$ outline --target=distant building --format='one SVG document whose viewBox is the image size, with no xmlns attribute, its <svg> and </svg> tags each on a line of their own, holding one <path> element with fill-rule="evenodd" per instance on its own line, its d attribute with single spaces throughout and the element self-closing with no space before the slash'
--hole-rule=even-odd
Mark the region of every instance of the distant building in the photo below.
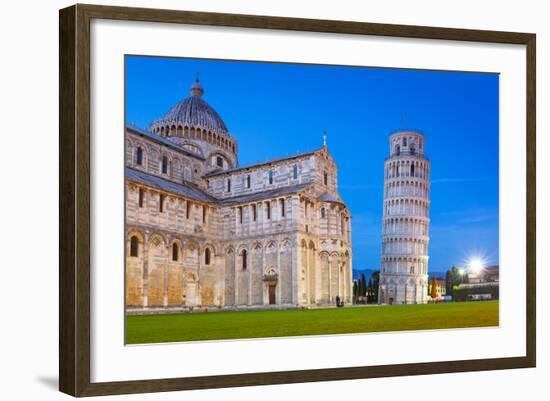
<svg viewBox="0 0 550 401">
<path fill-rule="evenodd" d="M 490 282 L 495 283 L 499 283 L 499 265 L 495 265 L 491 266 L 487 266 L 483 268 L 478 272 L 471 272 L 467 273 L 468 275 L 467 282 L 471 284 L 488 283 Z"/>
<path fill-rule="evenodd" d="M 446 283 L 445 279 L 437 278 L 436 280 L 437 284 L 437 288 L 436 290 L 438 298 L 440 296 L 446 296 Z M 432 279 L 428 280 L 428 294 L 431 295 L 432 287 Z"/>
<path fill-rule="evenodd" d="M 453 297 L 455 301 L 486 300 L 491 300 L 499 299 L 499 266 L 497 265 L 484 267 L 478 272 L 468 272 L 465 283 L 459 284 L 457 288 L 453 290 Z"/>
</svg>

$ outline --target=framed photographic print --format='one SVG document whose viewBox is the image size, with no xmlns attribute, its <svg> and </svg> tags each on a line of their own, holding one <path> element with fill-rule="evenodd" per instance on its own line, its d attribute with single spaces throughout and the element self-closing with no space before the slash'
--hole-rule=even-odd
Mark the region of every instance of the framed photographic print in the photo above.
<svg viewBox="0 0 550 401">
<path fill-rule="evenodd" d="M 76 5 L 60 11 L 60 391 L 76 396 L 149 392 L 530 367 L 535 367 L 535 34 L 84 5 Z"/>
</svg>

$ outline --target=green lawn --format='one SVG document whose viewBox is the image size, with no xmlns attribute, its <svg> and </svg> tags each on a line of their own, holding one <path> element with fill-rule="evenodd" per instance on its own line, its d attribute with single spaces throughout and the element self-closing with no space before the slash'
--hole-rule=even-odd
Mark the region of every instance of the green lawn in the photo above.
<svg viewBox="0 0 550 401">
<path fill-rule="evenodd" d="M 366 307 L 352 307 L 306 310 L 293 310 L 204 312 L 157 315 L 126 316 L 126 344 L 191 341 L 200 340 L 231 339 L 310 335 L 354 333 L 389 331 L 475 327 L 497 326 L 499 322 L 499 301 L 484 301 L 441 304 L 380 306 Z"/>
</svg>

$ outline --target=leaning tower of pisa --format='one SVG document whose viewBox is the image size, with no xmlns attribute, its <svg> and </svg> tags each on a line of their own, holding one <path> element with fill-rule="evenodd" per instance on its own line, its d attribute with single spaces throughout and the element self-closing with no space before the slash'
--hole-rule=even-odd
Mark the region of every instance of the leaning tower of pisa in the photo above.
<svg viewBox="0 0 550 401">
<path fill-rule="evenodd" d="M 379 303 L 384 304 L 423 303 L 427 302 L 429 221 L 430 163 L 424 153 L 424 137 L 420 132 L 399 131 L 389 135 L 390 156 L 385 159 L 382 243 L 379 289 Z"/>
</svg>

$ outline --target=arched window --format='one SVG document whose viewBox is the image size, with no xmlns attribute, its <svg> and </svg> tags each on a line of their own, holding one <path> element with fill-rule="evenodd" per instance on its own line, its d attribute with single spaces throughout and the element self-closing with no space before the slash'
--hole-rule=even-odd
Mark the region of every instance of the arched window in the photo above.
<svg viewBox="0 0 550 401">
<path fill-rule="evenodd" d="M 395 148 L 395 154 L 398 155 L 400 154 L 400 147 L 398 144 Z"/>
<path fill-rule="evenodd" d="M 231 192 L 231 179 L 227 179 L 227 192 Z"/>
<path fill-rule="evenodd" d="M 321 208 L 321 218 L 324 218 L 322 219 L 326 218 L 326 210 L 325 208 Z"/>
<path fill-rule="evenodd" d="M 247 251 L 245 250 L 243 250 L 241 255 L 242 257 L 242 269 L 245 270 L 247 269 Z"/>
<path fill-rule="evenodd" d="M 216 165 L 219 167 L 223 168 L 224 164 L 223 159 L 221 156 L 217 156 L 216 159 Z"/>
<path fill-rule="evenodd" d="M 297 179 L 298 177 L 298 167 L 299 166 L 295 165 L 293 167 L 293 179 Z"/>
<path fill-rule="evenodd" d="M 143 163 L 143 151 L 141 147 L 138 147 L 136 153 L 136 164 L 138 165 L 142 165 Z"/>
<path fill-rule="evenodd" d="M 139 242 L 137 236 L 132 236 L 130 242 L 130 256 L 134 257 L 138 257 L 138 246 Z"/>
<path fill-rule="evenodd" d="M 251 176 L 249 175 L 247 175 L 246 180 L 246 187 L 249 188 L 251 187 Z"/>
<path fill-rule="evenodd" d="M 403 138 L 403 146 L 406 147 L 407 145 L 407 138 Z"/>
<path fill-rule="evenodd" d="M 178 257 L 179 251 L 178 246 L 175 242 L 172 246 L 172 261 L 178 261 Z"/>
<path fill-rule="evenodd" d="M 411 164 L 411 167 L 410 174 L 413 178 L 414 176 L 414 164 Z"/>
<path fill-rule="evenodd" d="M 411 266 L 410 269 L 410 274 L 414 274 L 414 266 Z"/>
<path fill-rule="evenodd" d="M 162 159 L 162 174 L 168 174 L 168 158 L 165 156 L 163 156 Z"/>
<path fill-rule="evenodd" d="M 328 173 L 326 172 L 324 172 L 324 185 L 327 186 L 328 184 Z"/>
<path fill-rule="evenodd" d="M 273 170 L 269 170 L 268 176 L 269 178 L 269 183 L 270 185 L 273 184 Z"/>
<path fill-rule="evenodd" d="M 211 252 L 209 248 L 207 248 L 205 249 L 204 258 L 204 264 L 206 265 L 210 265 L 211 259 Z"/>
</svg>

